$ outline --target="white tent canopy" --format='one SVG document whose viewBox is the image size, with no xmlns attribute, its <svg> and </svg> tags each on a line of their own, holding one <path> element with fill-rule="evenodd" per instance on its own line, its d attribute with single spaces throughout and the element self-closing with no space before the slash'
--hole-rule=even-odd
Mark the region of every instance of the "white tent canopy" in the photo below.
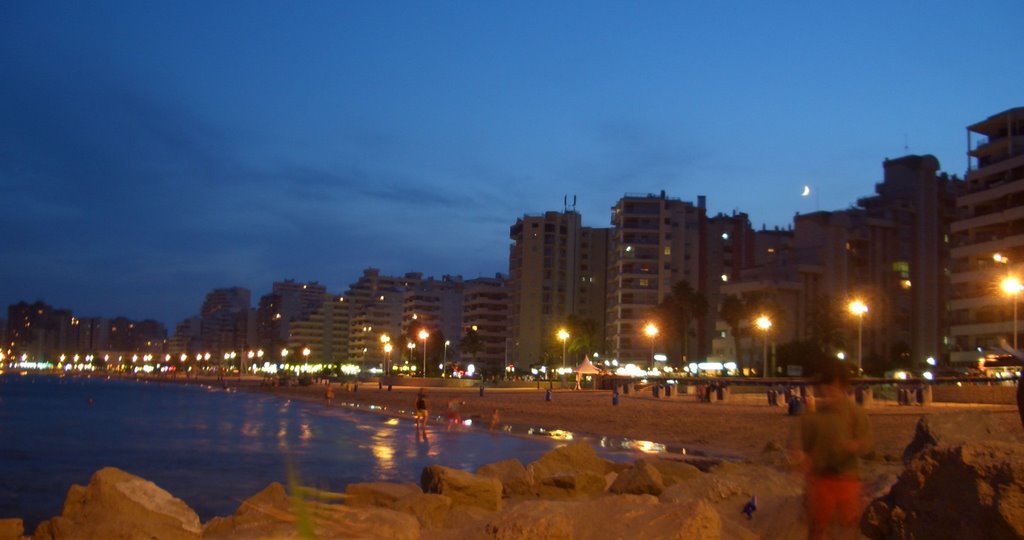
<svg viewBox="0 0 1024 540">
<path fill-rule="evenodd" d="M 596 374 L 601 373 L 601 370 L 594 366 L 587 356 L 585 356 L 583 361 L 576 367 L 576 372 L 580 374 Z"/>
</svg>

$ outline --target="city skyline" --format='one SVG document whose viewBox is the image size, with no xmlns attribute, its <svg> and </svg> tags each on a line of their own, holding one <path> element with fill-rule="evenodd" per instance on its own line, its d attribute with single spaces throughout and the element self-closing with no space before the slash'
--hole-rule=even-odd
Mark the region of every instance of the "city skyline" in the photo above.
<svg viewBox="0 0 1024 540">
<path fill-rule="evenodd" d="M 85 316 L 155 318 L 169 327 L 195 313 L 209 289 L 241 285 L 259 296 L 276 280 L 316 281 L 341 294 L 369 266 L 390 274 L 486 276 L 508 272 L 509 227 L 522 215 L 562 209 L 563 197 L 575 198 L 585 226 L 609 227 L 610 207 L 626 193 L 659 193 L 691 201 L 705 194 L 709 213 L 747 212 L 755 229 L 789 226 L 795 213 L 841 209 L 872 193 L 886 158 L 932 153 L 947 173 L 964 176 L 967 124 L 1019 104 L 1020 73 L 1012 71 L 1013 51 L 985 38 L 990 34 L 1009 35 L 1024 9 L 1016 2 L 986 2 L 967 12 L 951 1 L 921 9 L 877 3 L 830 9 L 746 5 L 698 8 L 661 4 L 625 7 L 613 4 L 537 6 L 307 4 L 289 11 L 270 4 L 251 4 L 246 12 L 191 2 L 159 7 L 106 1 L 86 6 L 11 4 L 0 7 L 0 40 L 5 84 L 0 85 L 0 178 L 7 203 L 0 219 L 6 237 L 0 287 L 3 305 L 40 300 Z"/>
</svg>

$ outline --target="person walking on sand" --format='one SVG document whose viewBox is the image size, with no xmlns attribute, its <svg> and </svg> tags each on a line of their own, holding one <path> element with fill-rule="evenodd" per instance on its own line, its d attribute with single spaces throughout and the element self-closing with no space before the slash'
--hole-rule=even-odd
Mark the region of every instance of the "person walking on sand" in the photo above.
<svg viewBox="0 0 1024 540">
<path fill-rule="evenodd" d="M 461 423 L 460 407 L 461 403 L 455 398 L 450 398 L 447 403 L 447 430 L 451 430 L 452 426 Z"/>
<path fill-rule="evenodd" d="M 426 424 L 428 413 L 426 398 L 426 395 L 423 389 L 420 389 L 415 403 L 415 418 L 414 416 L 417 436 L 418 439 L 426 440 Z"/>
<path fill-rule="evenodd" d="M 326 386 L 325 393 L 325 404 L 330 407 L 333 403 L 334 396 L 334 392 L 330 381 L 328 381 Z"/>
<path fill-rule="evenodd" d="M 835 521 L 840 529 L 837 538 L 854 538 L 862 507 L 859 468 L 860 457 L 869 452 L 873 444 L 870 426 L 866 414 L 850 398 L 847 391 L 848 373 L 844 365 L 835 360 L 826 360 L 816 383 L 820 397 L 817 401 L 817 411 L 802 416 L 794 455 L 796 463 L 806 478 L 805 499 L 808 523 L 808 539 L 826 539 L 830 527 Z"/>
</svg>

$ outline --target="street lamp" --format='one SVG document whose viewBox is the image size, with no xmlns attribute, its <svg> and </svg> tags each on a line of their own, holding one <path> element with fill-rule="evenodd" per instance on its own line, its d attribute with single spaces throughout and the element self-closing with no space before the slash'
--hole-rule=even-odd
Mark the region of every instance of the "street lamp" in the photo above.
<svg viewBox="0 0 1024 540">
<path fill-rule="evenodd" d="M 446 366 L 447 364 L 447 352 L 448 348 L 450 345 L 450 340 L 445 340 L 444 345 L 444 353 L 442 366 Z M 444 367 L 442 367 L 442 378 L 444 375 Z"/>
<path fill-rule="evenodd" d="M 762 377 L 768 377 L 768 333 L 772 325 L 771 319 L 766 315 L 760 315 L 755 321 L 756 326 L 764 332 L 763 347 L 763 372 Z"/>
<path fill-rule="evenodd" d="M 427 351 L 426 342 L 430 334 L 426 329 L 421 329 L 418 334 L 418 336 L 423 342 L 423 373 L 422 377 L 425 378 L 426 376 L 426 357 Z"/>
<path fill-rule="evenodd" d="M 382 334 L 380 337 L 380 341 L 383 345 L 383 348 L 385 353 L 384 370 L 386 374 L 388 370 L 388 366 L 389 354 L 391 350 L 391 346 L 390 343 L 391 339 L 388 334 Z"/>
<path fill-rule="evenodd" d="M 303 362 L 304 364 L 308 364 L 308 358 L 311 352 L 310 348 L 308 347 L 304 347 L 302 351 L 303 358 Z"/>
<path fill-rule="evenodd" d="M 1012 329 L 1013 333 L 1012 344 L 1015 352 L 1018 344 L 1017 331 L 1017 301 L 1019 294 L 1024 287 L 1019 279 L 1014 276 L 1008 276 L 1002 280 L 1000 284 L 1002 291 L 1013 298 L 1013 325 Z"/>
<path fill-rule="evenodd" d="M 557 337 L 561 340 L 563 344 L 563 348 L 562 367 L 565 368 L 566 360 L 566 346 L 567 340 L 570 336 L 567 330 L 563 328 L 558 330 Z"/>
<path fill-rule="evenodd" d="M 651 352 L 651 366 L 654 366 L 655 339 L 659 332 L 658 327 L 653 323 L 648 323 L 644 328 L 644 333 L 650 338 Z"/>
<path fill-rule="evenodd" d="M 856 299 L 851 301 L 848 307 L 850 312 L 858 317 L 858 355 L 857 360 L 858 376 L 862 369 L 862 336 L 863 316 L 868 311 L 868 307 L 862 300 Z"/>
</svg>

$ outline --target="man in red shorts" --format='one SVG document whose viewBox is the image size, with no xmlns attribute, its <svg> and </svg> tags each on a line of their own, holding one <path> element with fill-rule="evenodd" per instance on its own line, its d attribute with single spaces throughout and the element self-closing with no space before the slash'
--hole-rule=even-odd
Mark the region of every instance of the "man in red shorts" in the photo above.
<svg viewBox="0 0 1024 540">
<path fill-rule="evenodd" d="M 797 452 L 798 462 L 806 476 L 806 502 L 809 526 L 808 539 L 825 539 L 832 521 L 838 522 L 842 536 L 852 538 L 856 536 L 856 529 L 862 508 L 859 469 L 860 457 L 872 449 L 872 438 L 867 416 L 850 398 L 847 392 L 848 373 L 845 365 L 829 358 L 822 366 L 817 387 L 816 411 L 804 415 L 801 420 L 799 445 Z"/>
</svg>

